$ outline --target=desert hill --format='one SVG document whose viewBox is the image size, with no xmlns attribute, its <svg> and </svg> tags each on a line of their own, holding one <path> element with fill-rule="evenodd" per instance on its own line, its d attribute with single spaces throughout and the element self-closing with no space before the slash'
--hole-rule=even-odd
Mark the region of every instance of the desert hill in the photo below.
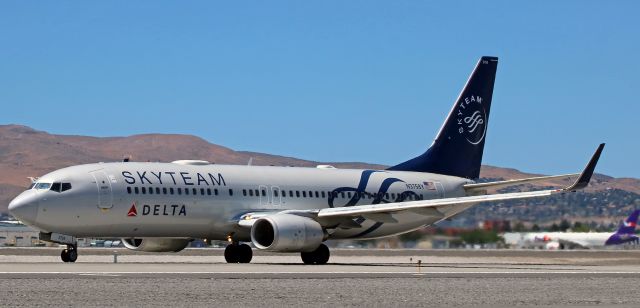
<svg viewBox="0 0 640 308">
<path fill-rule="evenodd" d="M 234 150 L 226 147 L 210 143 L 199 137 L 188 135 L 164 134 L 147 134 L 124 137 L 107 137 L 103 138 L 84 136 L 56 135 L 19 125 L 0 125 L 0 212 L 6 212 L 9 201 L 23 190 L 29 183 L 28 177 L 41 175 L 63 167 L 85 163 L 117 161 L 128 155 L 135 161 L 158 161 L 165 162 L 182 159 L 196 159 L 205 160 L 219 164 L 247 164 L 251 158 L 254 165 L 304 166 L 311 167 L 320 164 L 330 164 L 340 168 L 373 168 L 378 169 L 386 167 L 381 165 L 353 162 L 317 162 L 282 156 Z M 628 178 L 615 178 L 603 175 L 596 175 L 588 192 L 599 192 L 613 189 L 640 195 L 640 180 Z M 481 177 L 489 179 L 512 179 L 536 176 L 513 169 L 490 166 L 482 166 Z M 569 181 L 556 181 L 539 184 L 543 186 L 566 185 Z"/>
</svg>

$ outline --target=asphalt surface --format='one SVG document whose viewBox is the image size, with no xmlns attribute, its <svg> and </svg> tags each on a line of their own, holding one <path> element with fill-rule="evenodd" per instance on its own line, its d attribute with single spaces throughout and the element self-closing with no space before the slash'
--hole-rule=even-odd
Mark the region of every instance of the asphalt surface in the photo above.
<svg viewBox="0 0 640 308">
<path fill-rule="evenodd" d="M 537 306 L 563 307 L 570 306 L 640 307 L 640 298 L 635 291 L 640 282 L 640 251 L 556 251 L 495 250 L 483 251 L 455 250 L 333 250 L 330 264 L 322 266 L 301 265 L 297 255 L 256 253 L 251 264 L 225 264 L 220 249 L 192 249 L 176 254 L 146 254 L 117 249 L 81 249 L 77 264 L 66 264 L 59 261 L 59 249 L 0 249 L 0 306 L 20 307 L 25 306 L 232 306 L 364 306 L 422 306 L 490 307 Z M 114 250 L 118 255 L 118 263 L 113 263 Z"/>
</svg>

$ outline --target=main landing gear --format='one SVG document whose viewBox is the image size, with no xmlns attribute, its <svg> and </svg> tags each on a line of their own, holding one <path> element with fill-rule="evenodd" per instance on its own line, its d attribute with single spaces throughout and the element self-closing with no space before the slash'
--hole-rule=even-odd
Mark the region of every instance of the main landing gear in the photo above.
<svg viewBox="0 0 640 308">
<path fill-rule="evenodd" d="M 66 262 L 70 262 L 72 263 L 76 261 L 78 256 L 77 250 L 77 246 L 75 245 L 67 245 L 67 248 L 62 251 L 61 254 L 61 258 L 63 262 L 68 263 Z"/>
<path fill-rule="evenodd" d="M 250 263 L 252 256 L 252 250 L 250 246 L 246 244 L 239 244 L 238 242 L 234 242 L 226 247 L 224 254 L 225 259 L 227 263 Z"/>
<path fill-rule="evenodd" d="M 304 264 L 309 264 L 322 265 L 327 263 L 330 257 L 330 253 L 329 249 L 325 244 L 321 244 L 316 250 L 309 252 L 301 252 L 301 257 Z"/>
</svg>

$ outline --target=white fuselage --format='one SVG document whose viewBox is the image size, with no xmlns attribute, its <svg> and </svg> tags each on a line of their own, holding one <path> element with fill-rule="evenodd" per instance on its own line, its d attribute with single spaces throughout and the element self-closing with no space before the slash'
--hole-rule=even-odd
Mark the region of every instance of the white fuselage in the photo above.
<svg viewBox="0 0 640 308">
<path fill-rule="evenodd" d="M 36 204 L 34 213 L 23 215 L 25 222 L 47 232 L 53 232 L 81 237 L 163 237 L 224 239 L 232 233 L 235 239 L 249 241 L 249 230 L 238 225 L 239 217 L 247 213 L 316 209 L 427 199 L 465 196 L 463 185 L 474 182 L 466 179 L 435 174 L 399 171 L 285 167 L 249 166 L 177 163 L 149 163 L 124 162 L 81 165 L 58 170 L 39 178 L 38 183 L 71 183 L 71 189 L 60 192 L 44 189 L 29 189 L 17 198 Z M 406 232 L 454 215 L 473 205 L 465 204 L 442 208 L 444 217 L 436 218 L 406 211 L 393 215 L 398 223 L 382 223 L 360 218 L 355 219 L 361 228 L 337 229 L 329 235 L 332 239 L 350 238 L 359 239 L 380 237 Z"/>
<path fill-rule="evenodd" d="M 555 242 L 567 245 L 586 248 L 605 247 L 606 242 L 614 232 L 540 232 L 534 233 L 527 233 L 524 239 L 526 242 L 544 244 L 544 243 Z"/>
</svg>

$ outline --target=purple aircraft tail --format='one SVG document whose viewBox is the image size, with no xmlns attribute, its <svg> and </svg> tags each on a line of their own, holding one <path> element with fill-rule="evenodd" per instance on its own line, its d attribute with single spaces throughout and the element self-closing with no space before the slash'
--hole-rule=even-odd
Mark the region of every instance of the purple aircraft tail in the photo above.
<svg viewBox="0 0 640 308">
<path fill-rule="evenodd" d="M 606 241 L 606 245 L 610 245 L 623 244 L 628 242 L 632 242 L 639 243 L 639 238 L 635 235 L 635 231 L 638 220 L 640 214 L 640 210 L 634 210 L 631 214 L 621 225 L 616 232 Z"/>
</svg>

